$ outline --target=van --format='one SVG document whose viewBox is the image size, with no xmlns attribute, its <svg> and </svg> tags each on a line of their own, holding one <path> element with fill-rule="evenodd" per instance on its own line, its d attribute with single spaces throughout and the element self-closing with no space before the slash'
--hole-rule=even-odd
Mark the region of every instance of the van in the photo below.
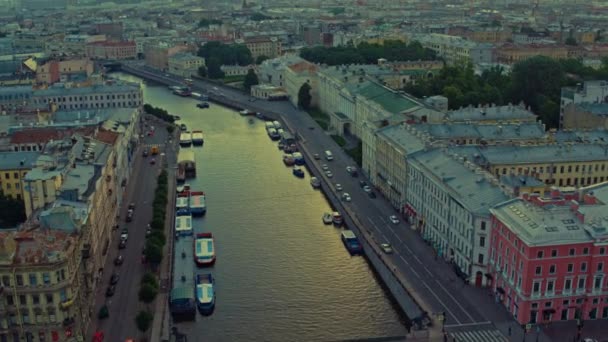
<svg viewBox="0 0 608 342">
<path fill-rule="evenodd" d="M 325 153 L 326 160 L 331 161 L 333 160 L 333 156 L 331 151 L 327 150 L 323 153 Z"/>
</svg>

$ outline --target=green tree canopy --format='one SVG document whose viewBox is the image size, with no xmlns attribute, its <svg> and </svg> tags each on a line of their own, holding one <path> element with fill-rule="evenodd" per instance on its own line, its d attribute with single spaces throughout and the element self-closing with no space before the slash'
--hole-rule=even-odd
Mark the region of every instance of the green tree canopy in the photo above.
<svg viewBox="0 0 608 342">
<path fill-rule="evenodd" d="M 311 93 L 311 88 L 309 84 L 307 83 L 303 83 L 299 90 L 298 95 L 298 106 L 303 109 L 306 110 L 310 109 L 311 105 L 312 97 L 310 91 Z"/>
<path fill-rule="evenodd" d="M 207 67 L 208 77 L 212 79 L 217 79 L 222 78 L 226 75 L 225 74 L 221 69 L 221 64 L 220 60 L 214 57 L 209 59 L 207 63 Z"/>
<path fill-rule="evenodd" d="M 436 53 L 432 50 L 425 48 L 418 42 L 413 42 L 409 44 L 396 40 L 388 40 L 381 44 L 360 43 L 357 47 L 351 45 L 343 47 L 334 47 L 328 48 L 320 46 L 316 47 L 302 49 L 300 53 L 301 57 L 311 62 L 331 65 L 354 64 L 376 64 L 379 58 L 384 58 L 390 61 L 429 60 L 436 59 Z"/>
<path fill-rule="evenodd" d="M 258 65 L 263 63 L 264 61 L 269 59 L 269 57 L 264 55 L 261 55 L 256 58 L 256 64 L 258 64 Z"/>
<path fill-rule="evenodd" d="M 159 286 L 157 278 L 155 274 L 151 272 L 146 272 L 142 277 L 141 281 L 141 285 L 148 284 L 149 284 L 156 288 L 159 288 Z"/>
<path fill-rule="evenodd" d="M 222 21 L 217 19 L 208 19 L 204 18 L 200 20 L 198 26 L 200 28 L 206 28 L 210 26 L 211 25 L 221 25 L 222 23 Z"/>
<path fill-rule="evenodd" d="M 251 87 L 255 85 L 259 84 L 258 76 L 257 75 L 253 69 L 249 69 L 247 73 L 243 82 L 243 87 L 248 91 L 250 91 Z"/>
<path fill-rule="evenodd" d="M 239 65 L 244 66 L 252 64 L 254 61 L 250 51 L 244 44 L 225 44 L 215 41 L 207 43 L 200 48 L 198 52 L 198 55 L 206 59 L 209 75 L 211 72 L 210 59 L 214 58 L 218 60 L 219 65 Z"/>
<path fill-rule="evenodd" d="M 139 300 L 145 303 L 150 303 L 154 300 L 158 293 L 158 287 L 155 287 L 153 284 L 147 283 L 141 285 L 140 289 L 138 294 Z"/>
<path fill-rule="evenodd" d="M 541 104 L 540 95 L 543 95 L 551 99 L 559 99 L 561 91 L 561 87 L 564 85 L 565 79 L 563 70 L 559 62 L 553 59 L 542 56 L 536 56 L 517 63 L 513 68 L 511 76 L 512 80 L 511 88 L 513 101 L 517 103 L 522 101 L 526 104 L 531 106 L 532 110 L 538 113 Z"/>
<path fill-rule="evenodd" d="M 161 246 L 157 244 L 147 241 L 145 246 L 144 253 L 145 256 L 148 261 L 154 264 L 160 264 L 162 260 L 163 256 L 163 251 Z"/>
<path fill-rule="evenodd" d="M 206 66 L 200 66 L 198 69 L 197 74 L 198 72 L 198 76 L 203 77 L 207 77 L 207 70 Z"/>
<path fill-rule="evenodd" d="M 140 311 L 136 317 L 135 319 L 138 330 L 139 330 L 143 333 L 147 331 L 150 327 L 153 320 L 154 319 L 153 314 L 148 311 Z"/>
</svg>

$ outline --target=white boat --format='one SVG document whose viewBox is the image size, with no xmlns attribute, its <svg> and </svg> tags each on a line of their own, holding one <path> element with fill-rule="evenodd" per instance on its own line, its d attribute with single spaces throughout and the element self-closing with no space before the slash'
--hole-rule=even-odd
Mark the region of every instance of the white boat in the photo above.
<svg viewBox="0 0 608 342">
<path fill-rule="evenodd" d="M 317 189 L 320 188 L 321 184 L 320 180 L 316 177 L 311 177 L 310 182 L 313 188 Z"/>
<path fill-rule="evenodd" d="M 193 216 L 197 216 L 204 215 L 206 212 L 206 205 L 205 196 L 204 192 L 200 191 L 191 191 L 190 194 L 189 208 Z"/>
<path fill-rule="evenodd" d="M 183 147 L 190 146 L 192 143 L 192 133 L 188 131 L 187 131 L 180 134 L 180 140 L 179 142 L 180 146 L 185 146 Z"/>
<path fill-rule="evenodd" d="M 332 215 L 332 220 L 334 224 L 338 226 L 342 225 L 343 221 L 343 218 L 339 212 L 334 212 Z"/>
<path fill-rule="evenodd" d="M 183 209 L 176 212 L 175 221 L 175 231 L 176 235 L 183 236 L 193 235 L 192 224 L 192 217 L 189 211 Z"/>
<path fill-rule="evenodd" d="M 332 215 L 331 213 L 324 213 L 322 219 L 325 224 L 332 224 L 333 220 Z"/>
<path fill-rule="evenodd" d="M 189 200 L 187 192 L 186 194 L 180 193 L 176 199 L 176 202 L 175 207 L 178 212 L 181 209 L 188 209 L 189 207 Z"/>
<path fill-rule="evenodd" d="M 272 122 L 274 127 L 274 128 L 278 130 L 282 128 L 282 126 L 280 122 L 278 121 L 274 121 Z"/>
</svg>

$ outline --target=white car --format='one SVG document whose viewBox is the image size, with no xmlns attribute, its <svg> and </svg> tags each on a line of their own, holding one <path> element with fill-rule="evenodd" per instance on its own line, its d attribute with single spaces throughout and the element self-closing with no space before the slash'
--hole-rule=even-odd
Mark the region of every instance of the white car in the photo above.
<svg viewBox="0 0 608 342">
<path fill-rule="evenodd" d="M 122 241 L 126 241 L 128 238 L 128 230 L 124 229 L 123 229 L 120 236 L 120 240 Z"/>
<path fill-rule="evenodd" d="M 367 185 L 366 184 L 363 188 L 364 192 L 369 193 L 372 191 L 371 187 Z"/>
<path fill-rule="evenodd" d="M 350 194 L 346 193 L 343 193 L 342 198 L 344 201 L 349 202 L 351 201 L 351 197 Z"/>
<path fill-rule="evenodd" d="M 336 183 L 335 186 L 336 191 L 342 191 L 343 189 L 342 185 L 338 183 Z"/>
<path fill-rule="evenodd" d="M 399 220 L 397 216 L 395 215 L 391 215 L 389 218 L 390 221 L 394 224 L 399 224 L 400 221 Z"/>
<path fill-rule="evenodd" d="M 322 166 L 321 166 L 324 171 L 325 171 L 329 170 L 329 168 L 327 164 L 322 164 Z"/>
<path fill-rule="evenodd" d="M 329 170 L 325 171 L 325 173 L 328 178 L 332 178 L 333 177 L 333 173 Z"/>
<path fill-rule="evenodd" d="M 387 243 L 383 243 L 380 245 L 383 251 L 387 254 L 391 254 L 393 251 L 392 246 L 389 244 Z"/>
</svg>

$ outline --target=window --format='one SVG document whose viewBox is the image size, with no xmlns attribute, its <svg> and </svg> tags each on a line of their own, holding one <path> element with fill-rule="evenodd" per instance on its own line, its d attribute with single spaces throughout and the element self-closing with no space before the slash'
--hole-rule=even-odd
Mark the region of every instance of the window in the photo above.
<svg viewBox="0 0 608 342">
<path fill-rule="evenodd" d="M 18 172 L 14 172 L 13 177 L 15 179 L 19 179 L 19 173 Z"/>
<path fill-rule="evenodd" d="M 539 281 L 535 281 L 533 284 L 533 293 L 535 294 L 539 294 L 540 290 L 540 288 L 541 282 Z"/>
<path fill-rule="evenodd" d="M 27 303 L 27 299 L 25 295 L 19 295 L 19 301 L 21 305 L 26 305 Z"/>
<path fill-rule="evenodd" d="M 550 265 L 549 272 L 551 274 L 555 274 L 556 270 L 556 265 Z"/>
<path fill-rule="evenodd" d="M 578 282 L 578 287 L 576 287 L 580 290 L 584 290 L 585 288 L 585 281 L 586 281 L 585 277 L 579 277 Z"/>
<path fill-rule="evenodd" d="M 602 272 L 603 270 L 603 262 L 601 262 L 597 264 L 597 272 Z"/>
<path fill-rule="evenodd" d="M 549 302 L 545 302 L 545 307 L 548 308 L 552 307 L 552 303 L 550 300 Z"/>
<path fill-rule="evenodd" d="M 53 294 L 46 294 L 46 303 L 48 304 L 52 304 L 54 303 L 54 299 Z"/>
<path fill-rule="evenodd" d="M 9 305 L 14 305 L 14 299 L 12 295 L 7 295 L 6 298 L 6 304 Z"/>
<path fill-rule="evenodd" d="M 585 247 L 584 249 L 583 247 L 583 255 L 588 255 L 589 253 L 589 248 Z"/>
<path fill-rule="evenodd" d="M 45 285 L 49 285 L 50 283 L 50 274 L 48 272 L 44 272 L 46 273 L 43 273 L 42 278 L 43 276 L 43 282 Z"/>
<path fill-rule="evenodd" d="M 564 292 L 570 293 L 569 292 L 571 291 L 572 287 L 572 279 L 570 278 L 566 278 L 564 284 Z"/>
<path fill-rule="evenodd" d="M 484 236 L 480 236 L 479 241 L 480 248 L 481 247 L 485 247 L 485 238 Z"/>
<path fill-rule="evenodd" d="M 486 223 L 487 222 L 483 221 L 481 223 L 481 230 L 484 231 L 486 230 Z"/>
<path fill-rule="evenodd" d="M 16 277 L 16 282 L 17 286 L 22 286 L 24 285 L 23 276 L 21 274 L 17 274 Z"/>
<path fill-rule="evenodd" d="M 29 282 L 31 286 L 36 286 L 37 284 L 37 275 L 35 273 L 31 273 L 30 275 L 29 273 Z"/>
<path fill-rule="evenodd" d="M 555 249 L 554 248 L 551 252 L 551 257 L 557 257 L 558 253 L 557 255 L 557 250 Z"/>
<path fill-rule="evenodd" d="M 599 254 L 602 255 L 606 254 L 605 253 L 605 247 L 601 247 L 599 250 Z"/>
<path fill-rule="evenodd" d="M 478 256 L 478 262 L 479 264 L 483 264 L 484 262 L 484 255 L 480 253 Z"/>
<path fill-rule="evenodd" d="M 569 254 L 570 256 L 574 256 L 575 254 L 575 250 L 576 249 L 573 248 L 569 249 Z"/>
<path fill-rule="evenodd" d="M 537 257 L 538 259 L 542 259 L 544 254 L 542 250 L 537 252 Z"/>
<path fill-rule="evenodd" d="M 5 175 L 5 179 L 8 179 L 6 180 L 10 179 L 10 173 L 6 172 Z"/>
<path fill-rule="evenodd" d="M 587 270 L 587 264 L 586 262 L 582 262 L 581 265 L 581 272 L 586 272 Z"/>
<path fill-rule="evenodd" d="M 547 286 L 546 293 L 553 293 L 554 291 L 554 285 L 555 281 L 554 280 L 550 280 L 547 282 Z"/>
<path fill-rule="evenodd" d="M 571 263 L 567 265 L 567 271 L 568 273 L 572 273 L 573 271 L 573 263 L 572 265 Z"/>
<path fill-rule="evenodd" d="M 596 276 L 594 279 L 594 289 L 596 290 L 600 290 L 602 286 L 601 287 L 603 278 L 602 276 Z"/>
<path fill-rule="evenodd" d="M 33 294 L 32 297 L 32 301 L 34 305 L 38 305 L 40 302 L 40 296 L 37 294 Z"/>
<path fill-rule="evenodd" d="M 10 287 L 11 285 L 10 281 L 10 277 L 8 275 L 4 275 L 3 277 L 2 275 L 2 284 L 6 287 Z"/>
<path fill-rule="evenodd" d="M 542 273 L 542 268 L 541 266 L 537 266 L 535 269 L 535 275 L 541 275 Z"/>
</svg>

